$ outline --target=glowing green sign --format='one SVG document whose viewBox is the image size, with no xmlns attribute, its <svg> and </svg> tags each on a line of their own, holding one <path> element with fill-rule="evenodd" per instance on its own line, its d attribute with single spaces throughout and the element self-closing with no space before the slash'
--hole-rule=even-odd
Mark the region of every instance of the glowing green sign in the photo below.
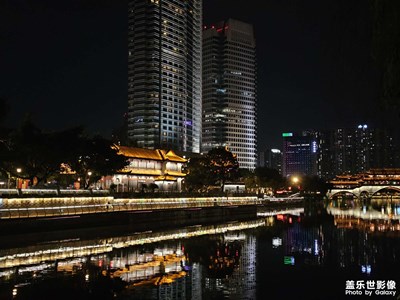
<svg viewBox="0 0 400 300">
<path fill-rule="evenodd" d="M 295 263 L 295 258 L 292 256 L 284 256 L 284 264 L 287 265 L 294 265 Z"/>
<path fill-rule="evenodd" d="M 282 137 L 292 137 L 293 135 L 293 133 L 282 133 Z"/>
</svg>

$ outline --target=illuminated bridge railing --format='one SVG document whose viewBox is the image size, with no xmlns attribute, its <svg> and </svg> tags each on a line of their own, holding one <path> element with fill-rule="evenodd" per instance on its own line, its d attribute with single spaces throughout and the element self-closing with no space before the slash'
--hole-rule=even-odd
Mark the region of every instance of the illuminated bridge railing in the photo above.
<svg viewBox="0 0 400 300">
<path fill-rule="evenodd" d="M 0 198 L 0 219 L 32 218 L 43 217 L 68 216 L 86 214 L 115 212 L 152 210 L 173 209 L 198 208 L 218 206 L 233 206 L 262 204 L 261 200 L 254 196 L 244 197 L 221 197 L 217 198 L 213 197 L 183 198 L 163 198 L 141 199 L 115 199 L 111 196 L 107 197 L 97 197 L 62 197 L 8 198 Z"/>
</svg>

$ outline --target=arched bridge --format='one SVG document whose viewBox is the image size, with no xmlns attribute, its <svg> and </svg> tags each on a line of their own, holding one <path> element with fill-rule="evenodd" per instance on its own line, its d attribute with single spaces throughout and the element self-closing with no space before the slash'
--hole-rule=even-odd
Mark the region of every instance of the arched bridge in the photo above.
<svg viewBox="0 0 400 300">
<path fill-rule="evenodd" d="M 352 188 L 334 188 L 328 191 L 327 196 L 329 198 L 331 198 L 336 195 L 341 194 L 348 193 L 352 194 L 358 198 L 369 198 L 373 196 L 379 192 L 385 190 L 385 191 L 390 190 L 400 192 L 400 185 L 394 186 L 390 185 L 386 185 L 380 186 L 376 185 L 372 186 L 365 185 L 363 186 Z"/>
<path fill-rule="evenodd" d="M 387 193 L 400 192 L 400 169 L 371 169 L 370 171 L 354 175 L 343 175 L 337 176 L 331 181 L 332 187 L 327 193 L 326 195 L 329 199 L 336 195 L 349 193 L 352 194 L 358 198 L 369 198 L 379 193 L 383 192 Z"/>
</svg>

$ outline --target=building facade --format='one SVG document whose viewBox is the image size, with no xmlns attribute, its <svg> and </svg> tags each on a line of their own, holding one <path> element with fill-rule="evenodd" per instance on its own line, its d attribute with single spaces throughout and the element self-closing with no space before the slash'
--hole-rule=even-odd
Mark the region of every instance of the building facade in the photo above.
<svg viewBox="0 0 400 300">
<path fill-rule="evenodd" d="M 334 178 L 337 175 L 362 173 L 374 168 L 392 168 L 399 167 L 399 148 L 393 131 L 388 129 L 371 128 L 365 124 L 352 128 L 344 128 L 320 131 L 318 133 L 318 176 L 328 179 Z"/>
<path fill-rule="evenodd" d="M 268 150 L 259 152 L 259 167 L 264 167 L 277 170 L 281 175 L 282 173 L 282 151 L 278 149 L 266 149 Z"/>
<path fill-rule="evenodd" d="M 151 149 L 121 146 L 115 146 L 118 150 L 118 154 L 126 157 L 129 163 L 123 170 L 112 176 L 103 177 L 98 184 L 103 188 L 108 190 L 111 184 L 115 184 L 117 192 L 142 192 L 151 188 L 152 184 L 156 184 L 158 191 L 182 191 L 182 182 L 186 174 L 182 172 L 183 166 L 187 163 L 186 159 L 178 155 L 171 150 Z"/>
<path fill-rule="evenodd" d="M 201 139 L 201 68 L 202 50 L 201 45 L 202 27 L 202 0 L 128 0 L 128 7 L 128 135 L 128 139 L 135 143 L 138 147 L 152 149 L 160 148 L 192 152 L 199 152 Z"/>
<path fill-rule="evenodd" d="M 256 49 L 253 26 L 237 20 L 229 19 L 203 30 L 203 108 L 202 151 L 206 152 L 216 147 L 225 146 L 236 155 L 241 168 L 255 169 L 257 161 L 256 150 L 257 146 L 256 85 Z"/>
<path fill-rule="evenodd" d="M 317 153 L 318 147 L 316 138 L 313 132 L 303 132 L 301 133 L 282 133 L 283 141 L 283 148 L 282 173 L 284 177 L 289 177 L 293 175 L 308 176 L 312 176 L 317 175 Z"/>
</svg>

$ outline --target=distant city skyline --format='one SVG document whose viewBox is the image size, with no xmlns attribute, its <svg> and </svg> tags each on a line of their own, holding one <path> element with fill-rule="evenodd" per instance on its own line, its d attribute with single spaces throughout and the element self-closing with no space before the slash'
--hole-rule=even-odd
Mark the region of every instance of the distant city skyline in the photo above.
<svg viewBox="0 0 400 300">
<path fill-rule="evenodd" d="M 203 2 L 204 25 L 230 18 L 234 18 L 254 25 L 257 46 L 258 80 L 258 150 L 282 147 L 281 133 L 287 131 L 298 131 L 303 129 L 348 128 L 363 124 L 375 127 L 395 124 L 389 110 L 383 110 L 379 100 L 381 71 L 375 63 L 371 43 L 373 20 L 369 1 L 316 1 L 250 1 L 244 6 L 242 1 L 208 0 Z M 34 2 L 26 1 L 1 2 L 0 7 L 0 39 L 2 43 L 0 50 L 0 62 L 2 67 L 0 96 L 9 102 L 12 109 L 6 122 L 11 126 L 17 126 L 25 113 L 30 112 L 39 127 L 49 130 L 56 130 L 83 124 L 90 132 L 108 135 L 123 123 L 123 116 L 127 111 L 127 34 L 128 28 L 127 1 L 49 1 L 39 0 Z"/>
</svg>

